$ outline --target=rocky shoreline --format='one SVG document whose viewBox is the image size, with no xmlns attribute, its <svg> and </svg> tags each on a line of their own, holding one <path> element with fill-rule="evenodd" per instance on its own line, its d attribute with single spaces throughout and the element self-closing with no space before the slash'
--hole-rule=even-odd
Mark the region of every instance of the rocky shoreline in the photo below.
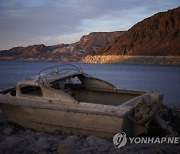
<svg viewBox="0 0 180 154">
<path fill-rule="evenodd" d="M 99 55 L 93 56 L 89 55 L 81 59 L 77 60 L 70 58 L 71 59 L 65 58 L 61 59 L 47 58 L 30 58 L 22 59 L 24 58 L 18 59 L 16 59 L 8 57 L 0 57 L 0 60 L 15 60 L 28 61 L 32 61 L 57 62 L 71 62 L 95 64 L 95 63 L 100 64 L 123 64 L 142 65 L 159 65 L 180 66 L 180 56 L 133 56 L 107 55 Z"/>
<path fill-rule="evenodd" d="M 106 139 L 93 136 L 81 136 L 70 134 L 66 134 L 60 133 L 54 134 L 42 132 L 35 131 L 21 127 L 9 121 L 3 116 L 0 111 L 0 153 L 6 153 L 4 154 L 14 153 L 12 154 L 21 153 L 30 153 L 57 154 L 72 154 L 70 153 L 77 154 L 75 153 L 82 154 L 104 153 L 115 154 L 139 154 L 139 153 L 143 154 L 147 153 L 151 154 L 156 153 L 172 153 L 177 154 L 180 150 L 180 145 L 170 144 L 128 144 L 124 147 L 119 149 L 114 148 L 113 144 L 112 139 Z"/>
<path fill-rule="evenodd" d="M 129 64 L 136 64 L 153 65 L 180 65 L 180 56 L 132 56 L 114 55 L 99 55 L 93 56 L 89 55 L 82 59 L 82 62 L 87 63 L 107 63 L 111 64 L 112 63 Z"/>
</svg>

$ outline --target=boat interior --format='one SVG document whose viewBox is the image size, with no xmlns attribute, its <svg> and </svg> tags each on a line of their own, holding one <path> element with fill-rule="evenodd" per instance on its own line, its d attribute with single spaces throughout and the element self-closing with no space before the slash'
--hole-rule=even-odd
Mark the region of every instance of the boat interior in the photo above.
<svg viewBox="0 0 180 154">
<path fill-rule="evenodd" d="M 117 106 L 122 104 L 138 96 L 142 95 L 142 93 L 134 92 L 126 90 L 120 90 L 115 88 L 114 86 L 107 82 L 99 79 L 81 76 L 72 76 L 74 77 L 58 80 L 52 83 L 51 82 L 51 87 L 56 89 L 60 89 L 69 94 L 75 99 L 79 102 L 93 103 L 97 104 L 112 105 Z"/>
</svg>

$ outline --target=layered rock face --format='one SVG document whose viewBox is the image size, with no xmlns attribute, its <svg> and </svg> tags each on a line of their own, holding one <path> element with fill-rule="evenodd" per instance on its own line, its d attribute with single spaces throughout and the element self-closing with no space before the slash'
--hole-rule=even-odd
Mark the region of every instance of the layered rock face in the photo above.
<svg viewBox="0 0 180 154">
<path fill-rule="evenodd" d="M 178 7 L 178 8 L 170 10 L 166 12 L 161 12 L 154 15 L 153 16 L 143 20 L 135 25 L 130 29 L 121 37 L 115 39 L 111 41 L 106 45 L 99 49 L 94 55 L 138 55 L 159 56 L 170 56 L 168 55 L 180 56 L 180 7 Z"/>
</svg>

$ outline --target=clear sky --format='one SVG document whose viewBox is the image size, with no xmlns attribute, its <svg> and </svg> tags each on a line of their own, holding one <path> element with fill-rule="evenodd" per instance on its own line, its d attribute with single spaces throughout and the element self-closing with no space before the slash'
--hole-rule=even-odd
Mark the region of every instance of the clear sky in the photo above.
<svg viewBox="0 0 180 154">
<path fill-rule="evenodd" d="M 128 30 L 132 26 L 143 19 L 148 17 L 158 12 L 166 11 L 173 8 L 180 6 L 180 0 L 0 0 L 0 50 L 4 49 L 8 49 L 12 47 L 19 46 L 24 46 L 42 43 L 46 45 L 52 45 L 64 43 L 70 43 L 78 41 L 82 35 L 85 35 L 91 32 L 100 31 L 113 31 Z"/>
</svg>

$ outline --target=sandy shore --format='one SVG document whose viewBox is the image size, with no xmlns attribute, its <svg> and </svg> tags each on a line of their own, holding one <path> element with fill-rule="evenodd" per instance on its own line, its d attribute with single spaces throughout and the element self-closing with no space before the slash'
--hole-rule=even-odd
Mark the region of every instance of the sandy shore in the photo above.
<svg viewBox="0 0 180 154">
<path fill-rule="evenodd" d="M 154 65 L 180 65 L 180 56 L 127 56 L 109 55 L 103 55 L 91 56 L 89 55 L 82 59 L 82 62 L 87 63 L 112 63 L 129 64 L 137 64 Z"/>
<path fill-rule="evenodd" d="M 93 136 L 79 136 L 71 134 L 65 134 L 61 133 L 55 134 L 48 133 L 35 131 L 29 129 L 25 129 L 17 125 L 6 120 L 6 118 L 0 112 L 0 153 L 14 153 L 12 154 L 21 153 L 30 153 L 57 154 L 55 153 L 64 154 L 77 154 L 75 153 L 82 154 L 104 153 L 115 154 L 148 154 L 146 153 L 153 154 L 161 154 L 165 153 L 169 154 L 172 153 L 177 154 L 180 150 L 180 145 L 166 144 L 128 144 L 124 147 L 119 149 L 114 148 L 113 144 L 112 139 L 108 139 L 100 138 Z"/>
</svg>

